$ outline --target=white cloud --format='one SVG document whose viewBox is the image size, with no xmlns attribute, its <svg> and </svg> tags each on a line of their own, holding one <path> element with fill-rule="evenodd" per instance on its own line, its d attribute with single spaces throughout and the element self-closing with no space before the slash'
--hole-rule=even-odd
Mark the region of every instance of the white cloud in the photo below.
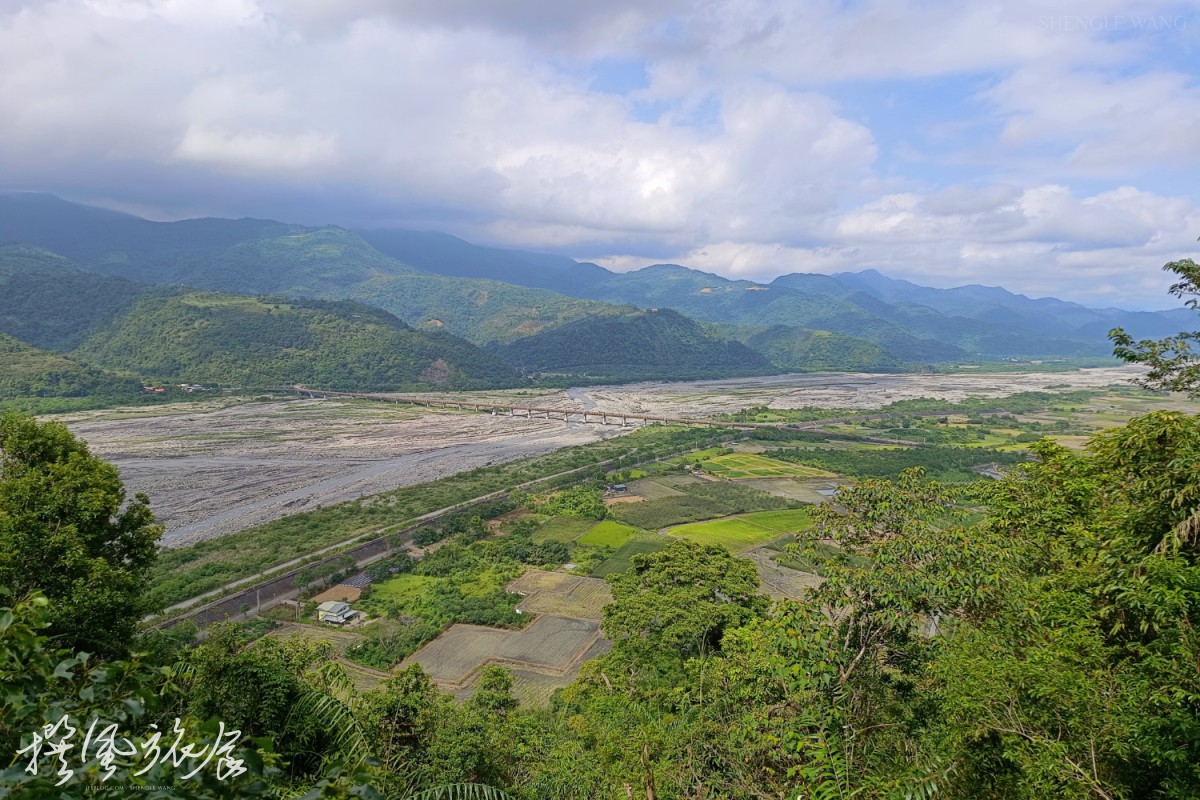
<svg viewBox="0 0 1200 800">
<path fill-rule="evenodd" d="M 1198 232 L 1197 191 L 1184 177 L 1200 160 L 1200 94 L 1192 77 L 1155 54 L 1183 30 L 1128 34 L 1059 24 L 1075 15 L 1110 19 L 1131 12 L 1120 0 L 1059 3 L 1053 19 L 1034 1 L 970 6 L 946 2 L 787 3 L 782 0 L 586 0 L 576 3 L 385 0 L 54 0 L 37 4 L 0 0 L 0 155 L 14 188 L 53 188 L 170 213 L 285 215 L 301 188 L 327 205 L 304 214 L 305 220 L 437 222 L 469 238 L 587 253 L 614 267 L 670 260 L 729 275 L 767 279 L 787 271 L 873 268 L 944 284 L 972 280 L 1011 281 L 1016 289 L 1077 294 L 1108 285 L 1152 303 L 1160 282 L 1141 275 L 1188 246 Z M 896 94 L 950 76 L 973 76 L 924 131 L 888 131 Z M 626 93 L 592 91 L 593 58 L 644 62 L 649 86 Z M 844 101 L 863 86 L 887 86 L 890 101 L 853 114 Z M 1145 0 L 1138 13 L 1175 15 L 1195 8 L 1166 0 Z"/>
</svg>

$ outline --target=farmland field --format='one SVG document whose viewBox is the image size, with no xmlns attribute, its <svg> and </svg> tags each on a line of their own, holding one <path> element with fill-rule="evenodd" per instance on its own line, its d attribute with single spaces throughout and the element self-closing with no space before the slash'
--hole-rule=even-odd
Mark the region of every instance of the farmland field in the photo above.
<svg viewBox="0 0 1200 800">
<path fill-rule="evenodd" d="M 593 621 L 544 615 L 522 631 L 507 631 L 473 625 L 456 624 L 405 661 L 403 665 L 420 664 L 431 677 L 439 683 L 464 686 L 479 668 L 492 661 L 565 673 L 572 668 L 600 637 L 599 624 Z"/>
<path fill-rule="evenodd" d="M 830 498 L 821 494 L 819 490 L 828 490 L 847 482 L 845 479 L 839 478 L 801 480 L 792 478 L 759 478 L 755 479 L 745 479 L 738 482 L 742 485 L 780 497 L 807 503 L 815 504 L 825 502 Z"/>
<path fill-rule="evenodd" d="M 651 533 L 638 533 L 610 557 L 595 567 L 592 572 L 593 577 L 601 578 L 611 574 L 620 573 L 626 571 L 632 567 L 632 557 L 637 554 L 658 552 L 666 548 L 670 542 L 666 537 Z"/>
<path fill-rule="evenodd" d="M 526 597 L 519 606 L 524 613 L 536 613 L 596 620 L 601 620 L 601 609 L 612 601 L 611 591 L 604 581 L 589 577 L 531 569 L 507 587 L 509 591 L 518 592 Z"/>
<path fill-rule="evenodd" d="M 688 539 L 706 545 L 722 545 L 732 552 L 737 553 L 779 538 L 779 532 L 771 528 L 760 526 L 739 517 L 734 517 L 686 525 L 671 529 L 668 535 Z"/>
<path fill-rule="evenodd" d="M 757 512 L 741 516 L 743 520 L 784 533 L 790 533 L 805 530 L 811 525 L 811 511 L 807 508 L 773 511 Z"/>
<path fill-rule="evenodd" d="M 560 541 L 568 544 L 574 541 L 588 529 L 594 522 L 589 520 L 573 517 L 552 517 L 542 524 L 533 535 L 533 540 L 537 542 L 552 541 Z"/>
<path fill-rule="evenodd" d="M 335 653 L 340 653 L 350 646 L 364 641 L 365 637 L 357 633 L 332 627 L 326 624 L 321 625 L 297 624 L 285 624 L 266 635 L 284 641 L 299 638 L 318 643 L 329 643 Z"/>
<path fill-rule="evenodd" d="M 606 520 L 594 526 L 590 530 L 577 540 L 579 544 L 591 546 L 610 546 L 618 549 L 639 531 L 634 527 L 610 520 Z"/>
<path fill-rule="evenodd" d="M 648 500 L 655 500 L 673 496 L 682 496 L 683 492 L 671 487 L 661 480 L 647 478 L 634 481 L 627 486 L 629 491 Z"/>
<path fill-rule="evenodd" d="M 502 641 L 507 637 L 512 636 L 514 632 L 474 625 L 455 624 L 402 663 L 402 667 L 418 662 L 434 680 L 452 684 L 465 682 L 489 657 L 493 657 L 500 649 Z"/>
<path fill-rule="evenodd" d="M 731 454 L 718 456 L 703 462 L 703 468 L 719 476 L 730 479 L 759 478 L 802 478 L 833 477 L 831 473 L 812 467 L 796 464 L 792 464 L 752 453 L 740 452 Z"/>
</svg>

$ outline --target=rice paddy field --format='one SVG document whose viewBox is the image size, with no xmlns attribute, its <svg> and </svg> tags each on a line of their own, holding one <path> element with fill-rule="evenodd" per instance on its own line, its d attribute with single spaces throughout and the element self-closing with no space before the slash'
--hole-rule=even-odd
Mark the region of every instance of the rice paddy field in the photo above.
<svg viewBox="0 0 1200 800">
<path fill-rule="evenodd" d="M 680 526 L 668 531 L 668 535 L 692 540 L 701 544 L 723 546 L 735 553 L 740 553 L 776 540 L 791 533 L 806 529 L 810 523 L 808 508 L 761 512 Z"/>
<path fill-rule="evenodd" d="M 638 533 L 638 529 L 626 524 L 610 520 L 606 520 L 597 524 L 576 540 L 578 544 L 589 546 L 607 546 L 615 548 L 619 548 L 631 539 Z"/>
<path fill-rule="evenodd" d="M 768 478 L 809 478 L 832 477 L 833 474 L 813 467 L 785 462 L 748 452 L 738 452 L 731 454 L 717 456 L 702 463 L 703 468 L 721 477 L 729 479 Z"/>
<path fill-rule="evenodd" d="M 508 591 L 525 595 L 519 606 L 523 613 L 536 613 L 600 621 L 603 607 L 612 601 L 611 591 L 607 583 L 600 579 L 558 572 L 530 569 L 507 587 Z"/>
<path fill-rule="evenodd" d="M 598 622 L 548 615 L 543 615 L 526 628 L 519 631 L 508 631 L 473 625 L 456 624 L 447 629 L 443 634 L 404 661 L 401 665 L 420 664 L 433 680 L 441 684 L 463 687 L 472 680 L 482 666 L 493 663 L 544 670 L 562 675 L 572 670 L 601 636 Z"/>
<path fill-rule="evenodd" d="M 626 571 L 632 567 L 632 560 L 633 555 L 659 552 L 669 546 L 670 540 L 663 536 L 653 533 L 639 532 L 622 546 L 611 556 L 596 566 L 591 573 L 593 577 L 601 578 Z"/>
</svg>

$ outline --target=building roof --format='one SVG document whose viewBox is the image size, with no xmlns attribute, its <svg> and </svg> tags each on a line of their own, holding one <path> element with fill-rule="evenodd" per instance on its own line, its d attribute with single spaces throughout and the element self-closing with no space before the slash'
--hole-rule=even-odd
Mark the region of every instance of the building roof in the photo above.
<svg viewBox="0 0 1200 800">
<path fill-rule="evenodd" d="M 318 611 L 336 614 L 343 614 L 351 609 L 348 603 L 339 601 L 328 601 L 318 605 Z"/>
</svg>

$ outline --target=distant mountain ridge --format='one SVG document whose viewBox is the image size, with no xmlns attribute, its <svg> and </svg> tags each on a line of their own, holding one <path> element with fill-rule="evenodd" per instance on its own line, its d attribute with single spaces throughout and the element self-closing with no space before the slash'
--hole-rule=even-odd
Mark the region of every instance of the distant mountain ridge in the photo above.
<svg viewBox="0 0 1200 800">
<path fill-rule="evenodd" d="M 21 245 L 0 246 L 0 374 L 0 399 L 102 395 L 129 399 L 141 393 L 142 381 L 238 385 L 261 388 L 301 383 L 328 388 L 382 390 L 503 388 L 523 385 L 527 382 L 506 361 L 444 331 L 417 331 L 382 309 L 351 301 L 240 295 L 135 283 L 122 278 L 82 271 L 60 256 Z"/>
<path fill-rule="evenodd" d="M 1051 298 L 1031 299 L 1000 289 L 970 286 L 943 290 L 892 279 L 870 270 L 833 276 L 795 273 L 766 284 L 735 280 L 677 265 L 663 264 L 621 274 L 558 255 L 479 246 L 444 233 L 397 230 L 347 230 L 336 226 L 310 227 L 272 221 L 208 219 L 163 223 L 71 203 L 48 195 L 0 195 L 0 236 L 67 256 L 88 270 L 127 279 L 216 291 L 357 300 L 381 307 L 422 330 L 448 331 L 517 361 L 551 351 L 581 365 L 600 353 L 584 336 L 550 335 L 559 328 L 625 336 L 638 309 L 670 309 L 699 322 L 710 362 L 721 362 L 722 340 L 738 342 L 762 358 L 763 370 L 861 369 L 903 369 L 942 363 L 1015 358 L 1104 358 L 1112 354 L 1106 331 L 1120 324 L 1136 337 L 1165 335 L 1188 325 L 1188 312 L 1136 312 L 1091 308 Z M 625 320 L 611 328 L 584 320 Z M 646 327 L 645 336 L 666 335 Z"/>
<path fill-rule="evenodd" d="M 832 276 L 843 284 L 856 287 L 882 300 L 920 304 L 948 315 L 959 316 L 1013 326 L 1020 326 L 1051 336 L 1068 336 L 1082 332 L 1090 336 L 1103 336 L 1115 326 L 1134 331 L 1137 338 L 1159 338 L 1178 332 L 1191 323 L 1192 314 L 1186 308 L 1153 312 L 1131 311 L 1115 308 L 1093 308 L 1055 298 L 1030 298 L 1003 288 L 974 284 L 945 289 L 926 287 L 905 280 L 890 278 L 873 269 L 854 273 L 840 273 Z"/>
</svg>

